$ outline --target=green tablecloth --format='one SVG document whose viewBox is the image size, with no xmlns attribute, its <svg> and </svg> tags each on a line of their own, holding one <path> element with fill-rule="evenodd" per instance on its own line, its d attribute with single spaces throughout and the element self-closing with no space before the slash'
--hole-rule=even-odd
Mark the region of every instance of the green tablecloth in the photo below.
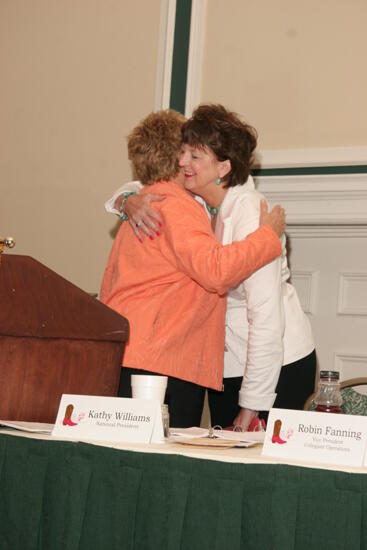
<svg viewBox="0 0 367 550">
<path fill-rule="evenodd" d="M 367 475 L 346 473 L 272 464 L 236 464 L 188 458 L 180 456 L 123 451 L 79 443 L 38 440 L 0 435 L 0 550 L 140 549 L 203 550 L 235 549 L 278 550 L 298 549 L 339 550 L 367 549 Z"/>
</svg>

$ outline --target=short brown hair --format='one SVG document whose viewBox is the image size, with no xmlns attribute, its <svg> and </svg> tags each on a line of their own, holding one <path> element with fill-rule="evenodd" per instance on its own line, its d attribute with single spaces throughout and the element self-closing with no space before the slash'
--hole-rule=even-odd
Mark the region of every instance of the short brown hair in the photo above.
<svg viewBox="0 0 367 550">
<path fill-rule="evenodd" d="M 161 180 L 169 180 L 173 178 L 177 175 L 179 169 L 178 158 L 182 142 L 181 134 L 182 126 L 186 119 L 178 112 L 171 110 L 152 112 L 138 124 L 128 136 L 128 158 L 132 162 L 135 176 L 145 185 Z"/>
<path fill-rule="evenodd" d="M 255 129 L 241 120 L 237 114 L 228 110 L 224 106 L 217 104 L 203 104 L 196 108 L 191 117 L 184 125 L 182 131 L 182 137 L 183 143 L 199 148 L 206 147 L 213 151 L 219 161 L 230 160 L 231 164 L 231 171 L 222 180 L 225 184 L 225 188 L 243 184 L 247 181 L 253 162 L 253 153 L 257 144 L 257 133 Z"/>
</svg>

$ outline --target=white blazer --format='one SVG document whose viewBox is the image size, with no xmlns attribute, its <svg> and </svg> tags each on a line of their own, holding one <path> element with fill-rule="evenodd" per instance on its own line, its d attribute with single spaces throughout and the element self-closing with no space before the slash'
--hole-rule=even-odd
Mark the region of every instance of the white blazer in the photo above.
<svg viewBox="0 0 367 550">
<path fill-rule="evenodd" d="M 271 408 L 276 397 L 275 390 L 281 366 L 293 362 L 306 356 L 314 350 L 314 343 L 310 323 L 301 306 L 295 288 L 288 281 L 290 274 L 287 263 L 285 237 L 282 239 L 283 249 L 282 256 L 259 270 L 228 293 L 226 323 L 226 346 L 224 366 L 224 378 L 243 376 L 243 382 L 239 397 L 239 406 L 257 410 L 267 410 Z M 243 239 L 259 226 L 260 200 L 265 197 L 255 190 L 253 181 L 250 176 L 244 185 L 229 188 L 218 214 L 215 233 L 219 241 L 226 244 Z"/>
</svg>

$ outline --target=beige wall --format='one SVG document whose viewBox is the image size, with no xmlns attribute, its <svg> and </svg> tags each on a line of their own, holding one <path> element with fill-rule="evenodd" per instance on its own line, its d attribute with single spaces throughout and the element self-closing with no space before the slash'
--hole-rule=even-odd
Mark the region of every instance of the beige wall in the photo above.
<svg viewBox="0 0 367 550">
<path fill-rule="evenodd" d="M 363 0 L 309 0 L 305 2 L 290 0 L 265 1 L 247 0 L 208 0 L 207 4 L 204 58 L 202 76 L 201 101 L 221 102 L 245 116 L 259 131 L 261 149 L 314 148 L 367 145 L 367 78 L 366 63 L 367 41 L 366 25 L 367 17 L 367 2 Z"/>
<path fill-rule="evenodd" d="M 0 235 L 11 235 L 18 241 L 13 253 L 29 254 L 88 291 L 98 291 L 104 267 L 112 241 L 110 231 L 116 227 L 116 219 L 104 213 L 103 202 L 110 192 L 131 175 L 126 153 L 126 135 L 139 119 L 155 107 L 161 0 L 2 0 L 0 6 Z M 367 3 L 363 0 L 344 1 L 336 0 L 297 2 L 286 0 L 258 2 L 247 0 L 208 0 L 207 4 L 201 101 L 221 101 L 245 116 L 259 131 L 261 149 L 340 147 L 367 144 L 367 116 L 365 106 L 367 94 L 367 73 L 365 69 Z"/>
<path fill-rule="evenodd" d="M 154 108 L 161 0 L 4 0 L 0 5 L 0 235 L 11 235 L 18 241 L 13 253 L 31 255 L 87 291 L 98 291 L 104 267 L 112 242 L 110 231 L 116 224 L 116 220 L 104 212 L 103 203 L 110 193 L 131 175 L 126 152 L 126 135 L 139 119 Z"/>
</svg>

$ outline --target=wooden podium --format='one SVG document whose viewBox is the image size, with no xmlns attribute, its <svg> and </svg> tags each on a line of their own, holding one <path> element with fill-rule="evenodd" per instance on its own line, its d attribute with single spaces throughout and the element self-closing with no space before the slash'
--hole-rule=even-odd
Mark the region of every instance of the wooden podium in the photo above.
<svg viewBox="0 0 367 550">
<path fill-rule="evenodd" d="M 118 387 L 123 354 L 129 331 L 128 321 L 123 317 L 43 265 L 30 257 L 2 254 L 0 269 L 0 419 L 54 423 L 62 393 L 91 395 L 116 396 Z"/>
</svg>

